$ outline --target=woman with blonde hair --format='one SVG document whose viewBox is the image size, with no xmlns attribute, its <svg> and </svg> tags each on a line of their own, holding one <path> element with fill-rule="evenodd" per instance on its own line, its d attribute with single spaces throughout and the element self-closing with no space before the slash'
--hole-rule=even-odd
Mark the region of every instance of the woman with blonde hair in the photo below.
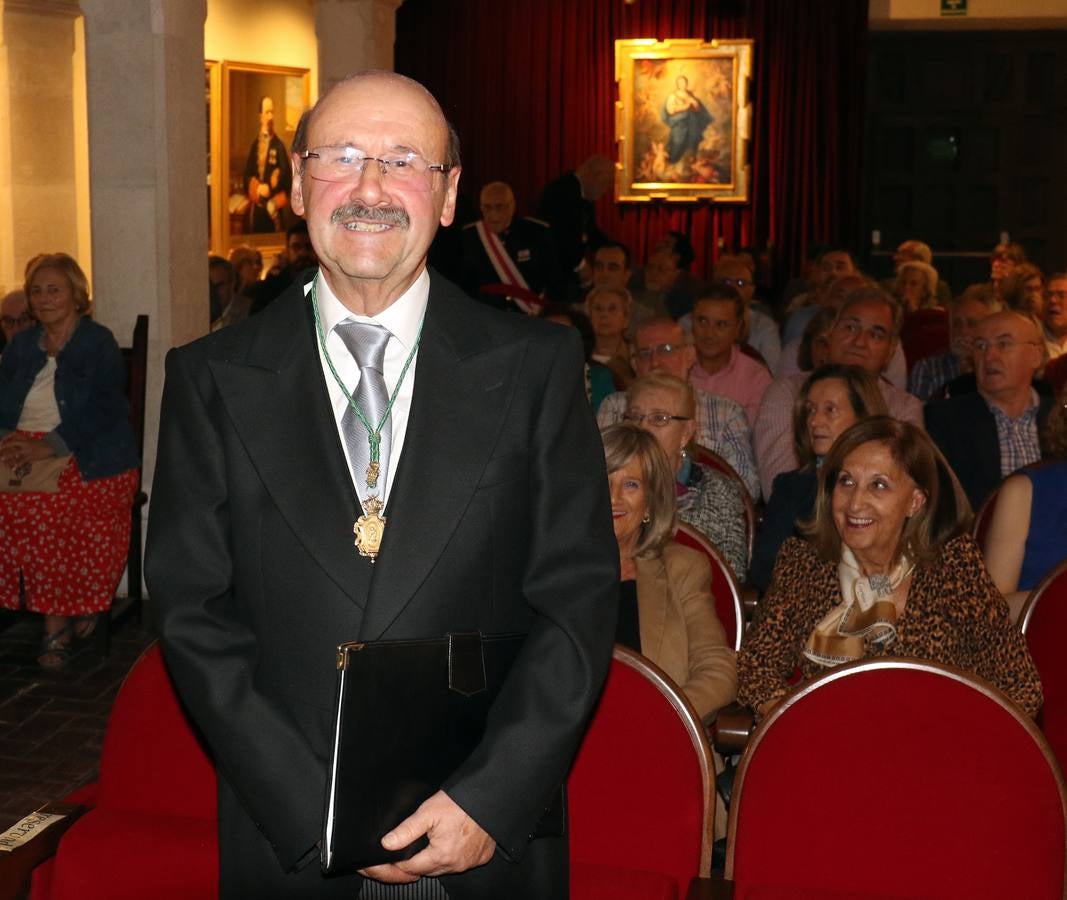
<svg viewBox="0 0 1067 900">
<path fill-rule="evenodd" d="M 87 637 L 96 625 L 96 615 L 107 610 L 126 564 L 131 523 L 130 509 L 137 482 L 138 457 L 124 390 L 125 364 L 111 332 L 88 317 L 91 306 L 87 279 L 75 260 L 65 253 L 36 256 L 27 268 L 25 289 L 38 324 L 15 336 L 0 360 L 0 532 L 4 537 L 4 551 L 0 555 L 0 606 L 17 610 L 24 599 L 26 609 L 44 615 L 44 635 L 37 662 L 48 669 L 65 666 L 73 637 Z"/>
<path fill-rule="evenodd" d="M 613 522 L 620 553 L 620 601 L 616 640 L 643 654 L 667 673 L 681 688 L 705 724 L 711 723 L 720 708 L 733 700 L 736 692 L 735 654 L 726 641 L 725 631 L 717 616 L 711 590 L 711 565 L 705 555 L 672 541 L 675 524 L 674 477 L 662 449 L 652 436 L 634 425 L 621 423 L 607 427 L 602 433 L 610 488 Z"/>
</svg>

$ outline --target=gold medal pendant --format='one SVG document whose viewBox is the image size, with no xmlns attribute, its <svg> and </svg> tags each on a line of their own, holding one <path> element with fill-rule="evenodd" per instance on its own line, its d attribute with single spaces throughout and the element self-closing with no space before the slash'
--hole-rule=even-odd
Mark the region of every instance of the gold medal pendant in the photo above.
<svg viewBox="0 0 1067 900">
<path fill-rule="evenodd" d="M 383 507 L 382 502 L 376 497 L 370 497 L 363 503 L 364 513 L 355 522 L 353 530 L 355 537 L 354 545 L 362 556 L 369 557 L 373 563 L 379 553 L 387 519 L 380 514 Z"/>
<path fill-rule="evenodd" d="M 366 481 L 368 488 L 372 489 L 376 488 L 380 470 L 380 463 L 376 461 L 369 464 L 366 471 Z"/>
</svg>

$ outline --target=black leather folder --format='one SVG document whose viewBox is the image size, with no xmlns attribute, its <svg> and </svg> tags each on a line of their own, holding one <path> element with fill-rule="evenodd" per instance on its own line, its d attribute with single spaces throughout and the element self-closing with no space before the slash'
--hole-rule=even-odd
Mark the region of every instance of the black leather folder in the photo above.
<svg viewBox="0 0 1067 900">
<path fill-rule="evenodd" d="M 489 635 L 466 633 L 424 640 L 341 643 L 337 655 L 338 683 L 334 737 L 321 848 L 321 865 L 326 874 L 345 873 L 369 866 L 407 859 L 426 846 L 425 837 L 397 852 L 383 850 L 380 839 L 418 808 L 421 803 L 441 788 L 448 776 L 464 762 L 483 737 L 488 713 L 524 641 L 524 635 Z"/>
</svg>

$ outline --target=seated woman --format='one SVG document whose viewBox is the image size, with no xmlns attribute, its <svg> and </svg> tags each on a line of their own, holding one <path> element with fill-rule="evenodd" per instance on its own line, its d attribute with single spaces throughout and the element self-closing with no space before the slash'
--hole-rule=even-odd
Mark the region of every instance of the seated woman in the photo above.
<svg viewBox="0 0 1067 900">
<path fill-rule="evenodd" d="M 681 688 L 705 724 L 711 723 L 720 708 L 734 699 L 736 692 L 735 652 L 726 643 L 725 630 L 716 615 L 712 593 L 710 563 L 703 554 L 672 541 L 675 519 L 674 480 L 661 448 L 651 436 L 633 425 L 621 423 L 607 427 L 602 434 L 609 480 L 614 530 L 619 545 L 621 580 L 617 641 L 642 653 L 667 673 Z"/>
<path fill-rule="evenodd" d="M 21 606 L 20 585 L 27 609 L 44 615 L 44 636 L 37 662 L 50 669 L 65 665 L 73 635 L 86 638 L 96 625 L 95 615 L 108 609 L 126 562 L 131 524 L 130 513 L 139 463 L 124 391 L 125 370 L 122 355 L 110 331 L 86 316 L 90 306 L 87 278 L 75 261 L 64 253 L 35 257 L 26 272 L 26 292 L 38 324 L 15 337 L 0 359 L 0 524 L 4 544 L 0 559 L 0 606 L 15 610 Z M 65 458 L 65 464 L 55 466 L 57 479 L 43 490 L 12 491 L 37 463 L 46 463 Z"/>
<path fill-rule="evenodd" d="M 739 701 L 763 715 L 791 690 L 788 681 L 798 666 L 807 680 L 841 663 L 872 657 L 913 657 L 953 665 L 993 683 L 1032 717 L 1042 704 L 1041 684 L 1021 633 L 1011 624 L 1008 608 L 985 569 L 977 547 L 966 531 L 971 512 L 957 480 L 926 434 L 910 424 L 881 416 L 863 420 L 839 436 L 820 468 L 814 519 L 807 529 L 812 542 L 789 538 L 778 556 L 763 618 L 749 631 L 738 659 Z"/>
<path fill-rule="evenodd" d="M 702 532 L 722 553 L 740 583 L 745 581 L 747 565 L 747 546 L 744 504 L 739 483 L 706 465 L 696 463 L 687 452 L 696 430 L 694 390 L 689 384 L 666 374 L 653 373 L 635 380 L 627 392 L 627 409 L 623 419 L 644 429 L 656 439 L 675 471 L 678 518 Z"/>
<path fill-rule="evenodd" d="M 1007 478 L 999 490 L 985 540 L 984 554 L 987 568 L 994 582 L 1009 604 L 1013 621 L 1017 619 L 1029 593 L 1046 574 L 1067 557 L 1067 391 L 1063 391 L 1048 417 L 1042 437 L 1044 458 L 1051 461 L 1032 468 L 1025 468 Z"/>
<path fill-rule="evenodd" d="M 784 540 L 797 533 L 796 523 L 811 516 L 815 502 L 818 467 L 837 437 L 856 422 L 868 416 L 888 414 L 886 404 L 874 378 L 860 367 L 829 364 L 816 369 L 804 382 L 795 402 L 793 414 L 793 435 L 799 468 L 776 476 L 756 539 L 748 580 L 762 592 L 769 587 L 775 559 Z"/>
<path fill-rule="evenodd" d="M 897 269 L 896 277 L 893 282 L 891 293 L 901 304 L 906 314 L 925 308 L 938 306 L 938 273 L 932 265 L 916 260 L 909 260 L 902 263 Z"/>
<path fill-rule="evenodd" d="M 614 378 L 610 370 L 604 365 L 593 360 L 592 355 L 595 345 L 595 338 L 589 318 L 584 314 L 562 305 L 554 305 L 545 308 L 541 316 L 549 321 L 575 328 L 581 336 L 585 358 L 585 374 L 586 394 L 595 415 L 605 397 L 616 391 Z"/>
<path fill-rule="evenodd" d="M 627 292 L 605 287 L 592 289 L 586 297 L 586 311 L 590 320 L 595 339 L 593 351 L 590 355 L 592 361 L 605 365 L 611 372 L 618 390 L 624 390 L 635 377 L 630 358 L 630 346 L 625 337 L 630 321 L 630 298 Z"/>
</svg>

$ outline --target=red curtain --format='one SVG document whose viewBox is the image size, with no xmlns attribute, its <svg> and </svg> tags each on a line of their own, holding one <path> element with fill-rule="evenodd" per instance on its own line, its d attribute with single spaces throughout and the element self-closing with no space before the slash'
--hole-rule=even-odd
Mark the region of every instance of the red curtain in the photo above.
<svg viewBox="0 0 1067 900">
<path fill-rule="evenodd" d="M 697 251 L 696 271 L 703 272 L 722 250 L 771 244 L 784 272 L 796 272 L 809 242 L 827 240 L 856 242 L 861 202 L 860 167 L 868 0 L 755 0 L 711 3 L 691 0 L 489 0 L 406 0 L 397 12 L 396 69 L 428 85 L 458 129 L 464 147 L 461 189 L 475 212 L 479 186 L 499 178 L 514 187 L 521 213 L 533 213 L 542 186 L 595 152 L 614 157 L 614 40 L 633 38 L 754 38 L 754 126 L 751 203 L 743 205 L 616 204 L 610 195 L 599 201 L 598 220 L 603 230 L 629 245 L 639 262 L 668 229 L 688 231 Z"/>
</svg>

